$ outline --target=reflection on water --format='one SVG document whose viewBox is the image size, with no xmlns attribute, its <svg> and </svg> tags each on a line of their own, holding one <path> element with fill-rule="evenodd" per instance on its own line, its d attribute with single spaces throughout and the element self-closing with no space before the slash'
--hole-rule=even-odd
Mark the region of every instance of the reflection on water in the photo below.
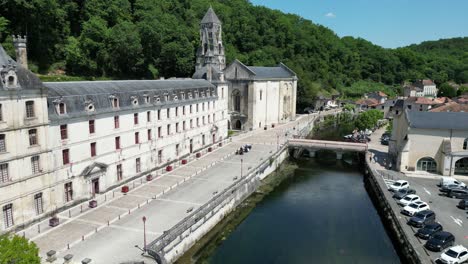
<svg viewBox="0 0 468 264">
<path fill-rule="evenodd" d="M 226 264 L 233 263 L 305 263 L 400 263 L 399 259 L 374 207 L 364 188 L 362 176 L 357 169 L 345 163 L 321 164 L 314 161 L 308 161 L 300 164 L 300 168 L 295 171 L 295 175 L 282 184 L 261 203 L 254 210 L 238 228 L 234 231 L 215 252 L 210 261 L 212 263 Z"/>
</svg>

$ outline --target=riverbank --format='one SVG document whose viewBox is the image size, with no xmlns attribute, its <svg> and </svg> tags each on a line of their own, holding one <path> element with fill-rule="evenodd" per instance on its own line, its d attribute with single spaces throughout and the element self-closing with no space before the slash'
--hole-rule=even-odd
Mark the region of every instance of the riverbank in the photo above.
<svg viewBox="0 0 468 264">
<path fill-rule="evenodd" d="M 191 249 L 186 252 L 183 256 L 178 259 L 175 263 L 181 264 L 198 263 L 202 264 L 207 263 L 209 258 L 220 244 L 222 243 L 251 212 L 256 206 L 259 203 L 282 182 L 289 177 L 293 175 L 294 171 L 297 167 L 293 162 L 287 160 L 280 164 L 276 171 L 272 173 L 264 179 L 262 181 L 257 191 L 250 196 L 222 220 L 209 232 L 201 239 L 194 244 Z"/>
</svg>

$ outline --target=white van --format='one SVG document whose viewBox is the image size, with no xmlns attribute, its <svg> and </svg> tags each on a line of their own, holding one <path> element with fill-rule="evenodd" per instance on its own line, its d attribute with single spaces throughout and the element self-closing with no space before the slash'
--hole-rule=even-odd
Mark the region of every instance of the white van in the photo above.
<svg viewBox="0 0 468 264">
<path fill-rule="evenodd" d="M 439 186 L 442 187 L 450 184 L 457 185 L 460 187 L 466 187 L 466 184 L 452 177 L 442 177 L 440 180 Z"/>
</svg>

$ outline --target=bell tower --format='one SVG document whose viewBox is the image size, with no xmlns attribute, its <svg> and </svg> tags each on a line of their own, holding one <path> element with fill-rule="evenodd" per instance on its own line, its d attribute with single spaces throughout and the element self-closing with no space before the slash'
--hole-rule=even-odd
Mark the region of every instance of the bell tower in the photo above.
<svg viewBox="0 0 468 264">
<path fill-rule="evenodd" d="M 222 40 L 222 24 L 212 8 L 211 6 L 201 21 L 200 26 L 200 35 L 201 47 L 199 47 L 197 52 L 196 71 L 208 65 L 214 68 L 219 71 L 223 71 L 226 66 L 226 62 L 224 48 Z"/>
</svg>

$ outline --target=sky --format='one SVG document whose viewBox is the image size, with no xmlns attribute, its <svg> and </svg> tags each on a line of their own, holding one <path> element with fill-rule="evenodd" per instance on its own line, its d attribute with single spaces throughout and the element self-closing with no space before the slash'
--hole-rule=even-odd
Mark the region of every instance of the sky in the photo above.
<svg viewBox="0 0 468 264">
<path fill-rule="evenodd" d="M 346 36 L 360 37 L 387 48 L 395 48 L 430 40 L 437 40 L 443 38 L 461 37 L 468 36 L 468 0 L 250 0 L 255 5 L 261 5 L 288 13 L 297 14 L 318 24 L 328 27 L 341 37 Z"/>
</svg>

